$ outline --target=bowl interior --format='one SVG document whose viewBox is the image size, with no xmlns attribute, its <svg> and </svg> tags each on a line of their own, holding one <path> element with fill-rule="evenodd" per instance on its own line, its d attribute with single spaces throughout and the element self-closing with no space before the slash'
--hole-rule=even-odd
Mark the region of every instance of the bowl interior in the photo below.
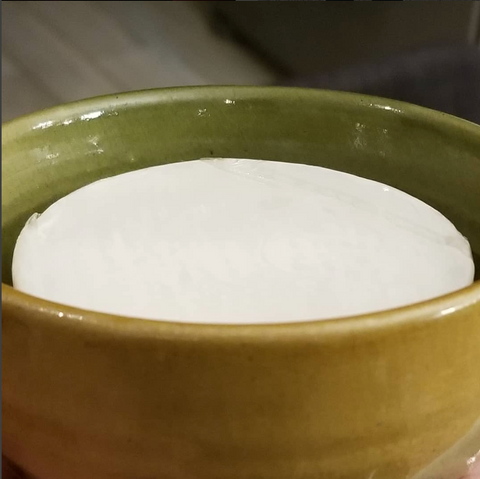
<svg viewBox="0 0 480 479">
<path fill-rule="evenodd" d="M 442 212 L 469 240 L 473 250 L 478 280 L 480 268 L 480 127 L 446 115 L 403 103 L 351 94 L 297 89 L 242 87 L 198 87 L 147 91 L 93 99 L 59 107 L 13 121 L 4 126 L 2 141 L 2 238 L 2 281 L 11 285 L 11 260 L 16 239 L 27 218 L 35 212 L 41 212 L 53 202 L 72 191 L 98 179 L 144 167 L 205 157 L 257 158 L 319 165 L 380 181 L 412 194 Z"/>
</svg>

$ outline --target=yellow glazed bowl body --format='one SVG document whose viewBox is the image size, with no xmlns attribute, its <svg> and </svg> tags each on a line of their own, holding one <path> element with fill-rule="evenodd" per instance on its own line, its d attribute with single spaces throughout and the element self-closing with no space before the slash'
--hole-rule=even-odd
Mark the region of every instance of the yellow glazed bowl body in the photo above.
<svg viewBox="0 0 480 479">
<path fill-rule="evenodd" d="M 480 235 L 480 127 L 453 117 L 393 101 L 341 93 L 282 88 L 206 87 L 139 92 L 84 101 L 35 114 L 6 124 L 3 129 L 2 232 L 3 239 L 2 362 L 3 453 L 38 479 L 456 479 L 466 472 L 480 446 L 480 284 L 429 302 L 381 313 L 345 319 L 279 325 L 229 326 L 192 325 L 130 319 L 74 309 L 34 298 L 11 289 L 10 263 L 15 240 L 26 219 L 66 194 L 97 179 L 148 166 L 203 157 L 259 158 L 319 165 L 382 181 L 424 200 L 445 214 L 470 241 L 479 271 Z"/>
</svg>

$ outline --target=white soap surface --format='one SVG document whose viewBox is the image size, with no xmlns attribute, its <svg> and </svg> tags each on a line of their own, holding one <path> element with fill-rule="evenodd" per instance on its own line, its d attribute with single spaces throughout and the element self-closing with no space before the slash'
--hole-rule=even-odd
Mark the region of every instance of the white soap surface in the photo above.
<svg viewBox="0 0 480 479">
<path fill-rule="evenodd" d="M 42 214 L 31 217 L 18 238 L 13 259 L 13 281 L 16 288 L 31 295 L 80 308 L 141 318 L 200 323 L 265 323 L 325 319 L 385 310 L 433 298 L 465 287 L 473 282 L 474 267 L 469 243 L 444 216 L 426 204 L 392 187 L 337 171 L 307 165 L 244 159 L 207 159 L 157 166 L 101 180 L 77 190 L 53 204 Z"/>
</svg>

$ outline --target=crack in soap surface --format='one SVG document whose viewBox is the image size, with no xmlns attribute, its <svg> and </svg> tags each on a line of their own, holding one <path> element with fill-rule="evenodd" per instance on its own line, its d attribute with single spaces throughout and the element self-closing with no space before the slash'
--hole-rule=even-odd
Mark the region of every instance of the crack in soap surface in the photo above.
<svg viewBox="0 0 480 479">
<path fill-rule="evenodd" d="M 343 204 L 367 211 L 372 214 L 381 215 L 387 220 L 397 226 L 408 229 L 412 232 L 422 236 L 430 241 L 453 247 L 470 257 L 471 252 L 468 242 L 463 236 L 459 237 L 457 231 L 452 227 L 453 234 L 445 236 L 439 235 L 437 231 L 411 220 L 407 217 L 401 216 L 399 211 L 394 215 L 380 204 L 366 201 L 325 184 L 319 185 L 315 183 L 300 179 L 292 175 L 276 174 L 269 167 L 273 162 L 262 160 L 255 160 L 255 167 L 243 160 L 226 161 L 220 158 L 216 159 L 202 160 L 208 165 L 253 181 L 258 181 L 275 188 L 296 188 L 304 192 L 308 192 L 336 199 Z M 407 195 L 391 187 L 385 188 L 379 183 L 374 181 L 349 175 L 351 181 L 371 182 L 369 186 L 377 188 L 381 186 L 383 191 L 393 195 L 404 195 L 404 201 Z M 411 198 L 414 202 L 412 204 L 414 208 L 419 208 L 416 204 L 419 200 Z M 443 218 L 439 212 L 431 208 L 433 213 Z M 309 166 L 313 168 L 319 167 Z"/>
</svg>

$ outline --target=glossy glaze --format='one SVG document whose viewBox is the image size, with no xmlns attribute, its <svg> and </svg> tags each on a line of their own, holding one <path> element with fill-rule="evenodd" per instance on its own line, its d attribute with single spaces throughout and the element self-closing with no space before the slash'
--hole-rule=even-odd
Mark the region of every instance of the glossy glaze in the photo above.
<svg viewBox="0 0 480 479">
<path fill-rule="evenodd" d="M 41 479 L 172 478 L 221 479 L 364 478 L 405 479 L 448 478 L 462 475 L 480 447 L 480 347 L 480 283 L 440 299 L 393 311 L 354 318 L 289 325 L 239 326 L 212 326 L 143 321 L 91 313 L 34 299 L 2 284 L 3 450 L 8 456 Z M 26 218 L 69 192 L 100 178 L 154 164 L 209 156 L 265 158 L 322 165 L 391 184 L 431 204 L 449 218 L 470 241 L 477 261 L 480 250 L 480 127 L 445 115 L 396 102 L 346 94 L 292 89 L 216 87 L 161 90 L 96 99 L 65 106 L 8 123 L 3 130 L 3 187 L 2 192 L 3 280 L 8 282 L 13 244 Z"/>
</svg>

